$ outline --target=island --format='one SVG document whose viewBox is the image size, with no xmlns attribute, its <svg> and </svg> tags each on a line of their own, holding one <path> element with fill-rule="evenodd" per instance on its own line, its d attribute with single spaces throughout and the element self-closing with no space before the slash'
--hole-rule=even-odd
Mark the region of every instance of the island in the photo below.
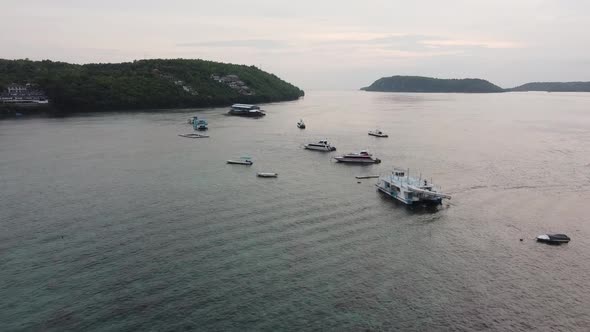
<svg viewBox="0 0 590 332">
<path fill-rule="evenodd" d="M 462 79 L 444 79 L 416 76 L 401 76 L 384 77 L 379 79 L 369 86 L 360 89 L 366 91 L 391 92 L 439 93 L 490 93 L 509 92 L 532 91 L 565 92 L 590 92 L 590 82 L 541 82 L 527 83 L 514 88 L 504 89 L 485 80 L 472 78 Z"/>
<path fill-rule="evenodd" d="M 532 82 L 513 88 L 507 90 L 510 91 L 537 91 L 560 92 L 590 92 L 590 82 Z"/>
<path fill-rule="evenodd" d="M 305 95 L 302 90 L 272 74 L 253 66 L 232 64 L 201 60 L 179 59 L 164 59 L 142 60 L 123 63 L 73 64 L 53 61 L 9 60 L 0 59 L 0 109 L 13 111 L 20 105 L 22 110 L 48 108 L 66 113 L 72 112 L 123 110 L 158 109 L 223 106 L 235 103 L 259 103 L 295 100 Z"/>
<path fill-rule="evenodd" d="M 369 86 L 360 89 L 366 91 L 393 92 L 408 92 L 431 93 L 495 93 L 505 91 L 500 87 L 495 85 L 485 80 L 468 78 L 466 79 L 441 79 L 417 76 L 393 76 L 389 77 L 384 77 L 379 79 Z"/>
</svg>

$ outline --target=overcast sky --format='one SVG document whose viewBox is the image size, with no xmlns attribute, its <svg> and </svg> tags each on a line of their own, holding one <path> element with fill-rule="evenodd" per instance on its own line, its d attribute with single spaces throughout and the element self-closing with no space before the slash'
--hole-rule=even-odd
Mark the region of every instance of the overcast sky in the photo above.
<svg viewBox="0 0 590 332">
<path fill-rule="evenodd" d="M 0 0 L 0 58 L 49 59 L 79 63 L 98 62 L 119 62 L 145 58 L 198 58 L 217 61 L 255 65 L 305 89 L 358 89 L 383 76 L 399 75 L 420 75 L 447 78 L 477 77 L 487 79 L 503 87 L 510 87 L 530 81 L 557 81 L 590 80 L 590 0 L 371 0 L 357 1 L 335 0 L 299 0 L 293 1 L 271 0 L 173 0 L 163 1 L 141 0 Z"/>
</svg>

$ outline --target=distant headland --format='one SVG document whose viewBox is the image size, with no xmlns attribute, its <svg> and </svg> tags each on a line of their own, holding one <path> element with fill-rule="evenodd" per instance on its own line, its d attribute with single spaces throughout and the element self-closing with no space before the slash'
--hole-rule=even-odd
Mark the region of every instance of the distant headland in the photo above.
<svg viewBox="0 0 590 332">
<path fill-rule="evenodd" d="M 238 102 L 245 103 L 257 103 L 296 100 L 305 94 L 302 90 L 270 73 L 263 71 L 256 67 L 201 60 L 177 59 L 164 59 L 142 60 L 124 63 L 72 64 L 62 62 L 0 59 L 0 111 L 7 108 L 11 112 L 20 105 L 24 111 L 32 108 L 47 107 L 63 112 L 72 112 L 120 110 L 157 109 L 193 107 L 223 106 Z"/>
<path fill-rule="evenodd" d="M 527 83 L 523 85 L 513 88 L 506 90 L 509 91 L 532 91 L 565 92 L 590 92 L 590 82 L 535 82 L 531 83 Z"/>
<path fill-rule="evenodd" d="M 504 89 L 483 79 L 475 79 L 471 78 L 463 79 L 444 79 L 416 76 L 393 76 L 380 78 L 369 86 L 360 89 L 366 91 L 393 92 L 441 93 L 492 93 L 516 91 L 550 91 L 573 92 L 590 92 L 590 82 L 554 82 L 528 83 L 514 88 Z"/>
</svg>

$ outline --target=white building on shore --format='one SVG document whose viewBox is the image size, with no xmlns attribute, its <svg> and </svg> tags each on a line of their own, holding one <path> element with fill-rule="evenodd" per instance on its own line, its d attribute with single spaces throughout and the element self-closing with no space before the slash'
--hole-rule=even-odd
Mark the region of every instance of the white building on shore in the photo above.
<svg viewBox="0 0 590 332">
<path fill-rule="evenodd" d="M 24 85 L 15 83 L 10 83 L 6 88 L 5 92 L 0 94 L 0 103 L 23 104 L 46 104 L 49 102 L 44 92 L 36 87 L 35 85 L 28 83 Z"/>
</svg>

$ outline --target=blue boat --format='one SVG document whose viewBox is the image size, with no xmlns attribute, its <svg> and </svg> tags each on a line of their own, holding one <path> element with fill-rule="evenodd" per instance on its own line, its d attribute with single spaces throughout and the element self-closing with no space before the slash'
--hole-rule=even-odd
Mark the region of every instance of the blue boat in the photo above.
<svg viewBox="0 0 590 332">
<path fill-rule="evenodd" d="M 208 128 L 208 124 L 206 120 L 202 119 L 197 119 L 197 117 L 194 117 L 193 120 L 193 128 L 196 130 L 207 130 Z"/>
</svg>

